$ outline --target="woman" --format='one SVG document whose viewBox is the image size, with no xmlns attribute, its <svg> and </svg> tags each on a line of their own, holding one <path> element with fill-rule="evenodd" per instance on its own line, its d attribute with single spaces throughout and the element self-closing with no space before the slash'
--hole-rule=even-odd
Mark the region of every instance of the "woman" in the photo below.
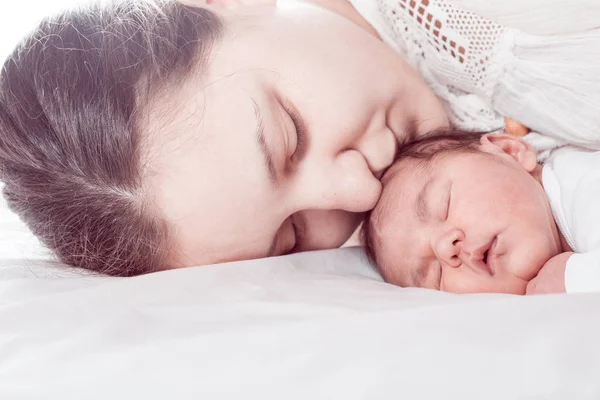
<svg viewBox="0 0 600 400">
<path fill-rule="evenodd" d="M 472 97 L 463 105 L 440 100 L 408 63 L 380 40 L 371 25 L 346 0 L 304 2 L 300 1 L 237 1 L 216 0 L 198 2 L 188 7 L 169 1 L 155 3 L 131 3 L 63 15 L 43 23 L 3 67 L 0 85 L 0 160 L 7 199 L 39 238 L 66 263 L 107 274 L 127 276 L 171 268 L 254 258 L 340 246 L 357 227 L 363 213 L 374 207 L 380 194 L 379 174 L 393 161 L 397 142 L 458 122 L 458 110 L 473 107 Z M 479 119 L 492 126 L 499 116 L 492 114 Z"/>
</svg>

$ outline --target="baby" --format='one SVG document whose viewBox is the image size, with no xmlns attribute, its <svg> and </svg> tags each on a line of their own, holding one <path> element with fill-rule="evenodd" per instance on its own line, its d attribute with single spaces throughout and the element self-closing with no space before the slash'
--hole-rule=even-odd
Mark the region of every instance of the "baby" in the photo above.
<svg viewBox="0 0 600 400">
<path fill-rule="evenodd" d="M 515 136 L 450 131 L 436 132 L 414 142 L 401 146 L 396 161 L 384 175 L 382 196 L 363 227 L 363 238 L 367 251 L 387 282 L 406 287 L 422 287 L 458 293 L 494 292 L 521 294 L 600 291 L 600 209 L 597 205 L 600 198 L 600 153 L 571 148 L 556 149 L 542 167 L 538 164 L 535 151 L 525 142 Z"/>
</svg>

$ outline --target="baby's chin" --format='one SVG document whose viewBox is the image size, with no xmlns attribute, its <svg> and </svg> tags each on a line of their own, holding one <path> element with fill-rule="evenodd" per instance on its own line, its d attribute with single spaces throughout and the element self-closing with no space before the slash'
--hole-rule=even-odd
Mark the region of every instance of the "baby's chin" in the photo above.
<svg viewBox="0 0 600 400">
<path fill-rule="evenodd" d="M 442 288 L 445 291 L 459 294 L 476 293 L 495 293 L 502 294 L 525 295 L 529 281 L 535 277 L 541 268 L 537 266 L 533 269 L 528 268 L 528 271 L 513 271 L 506 269 L 497 270 L 493 276 L 480 276 L 474 279 L 461 279 L 450 282 Z"/>
<path fill-rule="evenodd" d="M 506 281 L 502 282 L 498 281 L 484 285 L 478 286 L 463 287 L 447 288 L 443 288 L 443 290 L 451 293 L 462 294 L 494 293 L 502 294 L 525 295 L 528 282 L 520 280 L 516 281 Z"/>
</svg>

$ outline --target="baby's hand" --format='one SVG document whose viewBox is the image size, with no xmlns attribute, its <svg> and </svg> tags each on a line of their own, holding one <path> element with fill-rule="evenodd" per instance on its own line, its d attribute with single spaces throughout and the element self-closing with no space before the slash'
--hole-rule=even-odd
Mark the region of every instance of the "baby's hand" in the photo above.
<svg viewBox="0 0 600 400">
<path fill-rule="evenodd" d="M 566 252 L 558 255 L 546 262 L 539 272 L 537 276 L 528 283 L 526 290 L 526 295 L 537 294 L 562 293 L 566 291 L 565 286 L 565 274 L 567 259 L 574 253 L 570 252 Z"/>
</svg>

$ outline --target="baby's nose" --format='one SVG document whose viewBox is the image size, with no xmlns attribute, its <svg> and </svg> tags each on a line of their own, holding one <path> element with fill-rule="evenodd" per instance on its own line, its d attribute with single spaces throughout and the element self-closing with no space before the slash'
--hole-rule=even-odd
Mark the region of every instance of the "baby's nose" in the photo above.
<svg viewBox="0 0 600 400">
<path fill-rule="evenodd" d="M 439 261 L 444 263 L 452 267 L 457 267 L 461 265 L 460 252 L 461 254 L 461 243 L 464 239 L 464 234 L 458 229 L 452 229 L 437 240 L 433 247 L 435 254 Z"/>
</svg>

